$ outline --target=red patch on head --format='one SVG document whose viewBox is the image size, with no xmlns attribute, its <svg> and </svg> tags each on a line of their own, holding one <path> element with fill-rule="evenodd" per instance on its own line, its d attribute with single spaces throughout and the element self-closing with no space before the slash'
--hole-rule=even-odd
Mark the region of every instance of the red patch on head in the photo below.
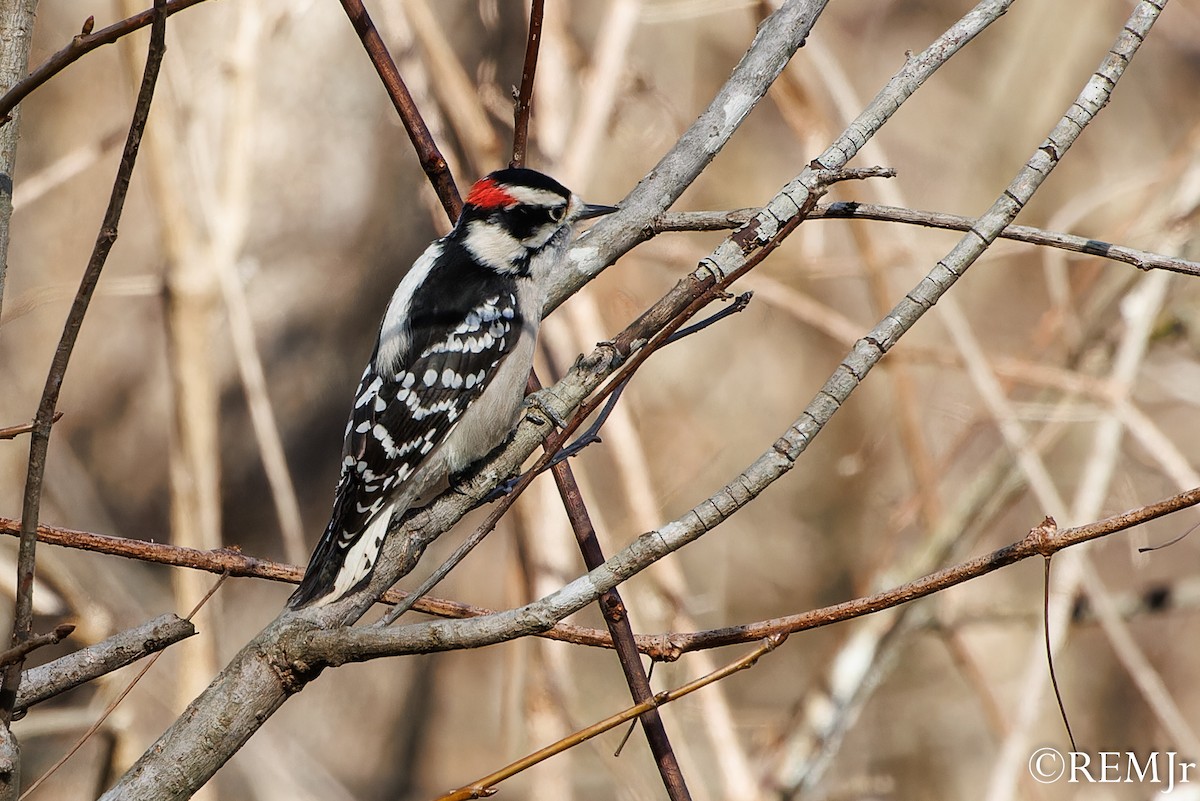
<svg viewBox="0 0 1200 801">
<path fill-rule="evenodd" d="M 488 209 L 502 208 L 513 204 L 518 201 L 499 184 L 491 178 L 483 178 L 474 184 L 467 198 L 466 202 L 479 208 Z"/>
</svg>

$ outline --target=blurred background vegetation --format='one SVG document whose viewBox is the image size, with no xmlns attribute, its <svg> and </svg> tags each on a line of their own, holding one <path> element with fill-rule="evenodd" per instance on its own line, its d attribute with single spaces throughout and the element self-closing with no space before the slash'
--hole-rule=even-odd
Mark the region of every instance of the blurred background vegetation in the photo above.
<svg viewBox="0 0 1200 801">
<path fill-rule="evenodd" d="M 304 562 L 328 515 L 346 411 L 391 288 L 446 221 L 354 31 L 334 2 L 206 2 L 170 18 L 166 64 L 124 219 L 67 377 L 50 452 L 42 520 L 53 525 Z M 1200 428 L 1193 425 L 1200 393 L 1200 283 L 1089 257 L 1002 242 L 952 290 L 957 323 L 938 308 L 892 352 L 785 479 L 717 531 L 622 588 L 636 631 L 650 633 L 732 625 L 838 603 L 1017 539 L 1051 511 L 1062 525 L 1086 522 L 1200 484 Z M 1054 699 L 1043 691 L 1042 565 L 1030 561 L 897 612 L 797 635 L 754 669 L 671 706 L 663 715 L 696 799 L 919 799 L 981 796 L 983 786 L 1031 800 L 1084 797 L 1096 788 L 1034 785 L 1023 760 L 1036 745 L 1065 745 Z M 586 497 L 608 552 L 706 498 L 762 452 L 797 416 L 847 350 L 951 247 L 959 235 L 880 222 L 810 221 L 743 284 L 756 295 L 748 310 L 654 357 L 628 390 L 603 439 L 576 461 Z M 328 672 L 275 716 L 204 792 L 209 799 L 420 799 L 468 781 L 629 703 L 613 653 L 528 640 L 483 650 L 349 666 Z M 548 2 L 528 161 L 595 202 L 617 202 L 659 159 L 730 74 L 770 4 L 708 0 Z M 1133 3 L 1025 0 L 938 72 L 899 112 L 855 163 L 896 167 L 897 179 L 839 185 L 834 197 L 974 215 L 984 211 L 1042 140 L 1111 45 Z M 1077 738 L 1097 750 L 1176 751 L 1197 758 L 1197 535 L 1155 553 L 1137 553 L 1196 525 L 1193 511 L 1101 541 L 1061 562 L 1058 675 Z M 107 199 L 144 55 L 145 32 L 87 56 L 23 102 L 10 265 L 0 324 L 0 424 L 28 420 Z M 1196 260 L 1200 179 L 1200 5 L 1180 0 L 1170 4 L 1111 101 L 1018 221 Z M 901 65 L 970 8 L 966 0 L 833 2 L 773 90 L 676 209 L 760 207 L 822 150 Z M 529 8 L 517 0 L 378 0 L 370 9 L 462 187 L 507 160 Z M 289 587 L 241 578 L 229 581 L 198 619 L 201 636 L 169 650 L 104 728 L 36 798 L 89 799 L 139 755 L 239 646 L 274 616 Z M 214 577 L 44 546 L 38 550 L 39 631 L 64 618 L 80 622 L 75 642 L 91 642 L 168 610 L 186 614 Z M 497 609 L 518 605 L 583 572 L 553 484 L 545 478 L 435 594 Z M 547 322 L 540 372 L 546 380 L 633 319 L 720 241 L 722 234 L 664 234 L 625 257 Z M 507 798 L 653 799 L 664 796 L 640 731 L 616 760 L 617 734 L 606 735 L 504 785 Z M 129 678 L 128 670 L 45 706 L 17 724 L 27 783 L 60 755 Z M 64 46 L 90 13 L 100 26 L 141 9 L 127 2 L 41 0 L 31 65 Z M 1053 484 L 1027 488 L 998 430 L 996 403 L 967 372 L 966 358 L 995 371 L 1005 403 L 1038 447 Z M 0 513 L 18 518 L 27 451 L 23 439 L 0 447 Z M 693 654 L 654 671 L 655 687 L 672 687 L 736 657 L 729 652 Z M 1096 604 L 1108 600 L 1132 638 L 1096 622 Z M 0 580 L 11 582 L 16 547 L 0 541 Z M 460 539 L 451 533 L 423 559 L 427 571 Z M 1112 785 L 1106 798 L 1145 798 L 1148 787 Z M 999 758 L 1007 742 L 1023 755 L 1015 768 Z"/>
</svg>

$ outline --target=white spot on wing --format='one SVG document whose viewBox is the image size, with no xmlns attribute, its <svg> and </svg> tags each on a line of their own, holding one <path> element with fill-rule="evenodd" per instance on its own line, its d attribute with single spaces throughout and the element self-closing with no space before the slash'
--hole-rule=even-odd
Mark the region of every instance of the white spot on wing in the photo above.
<svg viewBox="0 0 1200 801">
<path fill-rule="evenodd" d="M 394 458 L 400 453 L 395 447 L 391 436 L 385 427 L 377 423 L 372 429 L 372 433 L 379 442 L 382 447 L 389 458 Z"/>
<path fill-rule="evenodd" d="M 356 400 L 355 404 L 355 408 L 360 408 L 366 404 L 373 397 L 375 397 L 379 389 L 382 385 L 382 379 L 377 375 L 372 382 L 366 387 L 365 387 Z"/>
</svg>

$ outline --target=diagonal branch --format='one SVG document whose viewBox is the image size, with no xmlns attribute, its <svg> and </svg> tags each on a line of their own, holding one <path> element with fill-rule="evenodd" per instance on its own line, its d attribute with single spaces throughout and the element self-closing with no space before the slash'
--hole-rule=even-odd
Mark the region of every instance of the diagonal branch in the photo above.
<svg viewBox="0 0 1200 801">
<path fill-rule="evenodd" d="M 615 587 L 601 595 L 600 607 L 635 704 L 648 701 L 653 695 L 624 603 Z M 531 107 L 545 4 L 544 0 L 532 0 L 529 27 L 521 81 L 514 108 L 514 129 L 512 167 L 524 166 L 527 152 Z M 574 474 L 564 459 L 552 465 L 553 475 L 585 563 L 589 570 L 604 562 L 604 556 Z M 673 801 L 690 801 L 691 797 L 678 759 L 671 745 L 661 715 L 656 708 L 651 708 L 639 717 L 650 749 L 669 797 Z M 543 388 L 535 371 L 531 370 L 528 380 L 528 392 L 533 393 Z M 547 445 L 544 452 L 549 455 L 558 450 Z"/>
<path fill-rule="evenodd" d="M 640 704 L 649 701 L 654 695 L 640 655 L 625 604 L 617 589 L 612 587 L 599 596 L 599 605 L 614 645 L 634 702 Z M 590 570 L 603 565 L 605 558 L 577 481 L 568 462 L 563 459 L 552 466 L 552 473 L 586 566 Z M 673 801 L 690 800 L 691 795 L 657 707 L 646 710 L 639 718 L 669 798 Z M 530 374 L 530 389 L 536 392 L 541 387 L 536 375 Z"/>
</svg>

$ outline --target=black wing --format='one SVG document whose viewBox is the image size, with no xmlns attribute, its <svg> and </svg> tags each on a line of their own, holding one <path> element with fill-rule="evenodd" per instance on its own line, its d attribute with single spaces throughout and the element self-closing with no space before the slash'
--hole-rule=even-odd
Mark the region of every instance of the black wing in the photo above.
<svg viewBox="0 0 1200 801">
<path fill-rule="evenodd" d="M 378 347 L 360 382 L 345 436 L 341 472 L 331 519 L 313 555 L 306 574 L 288 605 L 299 608 L 327 595 L 340 583 L 345 591 L 368 576 L 378 556 L 385 528 L 355 549 L 377 515 L 403 513 L 407 509 L 388 509 L 426 456 L 445 440 L 474 400 L 487 388 L 501 363 L 517 344 L 523 323 L 514 287 L 506 286 L 465 311 L 453 311 L 430 304 L 412 315 L 410 352 L 419 354 L 414 358 L 402 353 L 396 365 L 377 365 Z M 338 580 L 343 569 L 351 572 Z M 346 563 L 353 550 L 355 558 Z"/>
</svg>

